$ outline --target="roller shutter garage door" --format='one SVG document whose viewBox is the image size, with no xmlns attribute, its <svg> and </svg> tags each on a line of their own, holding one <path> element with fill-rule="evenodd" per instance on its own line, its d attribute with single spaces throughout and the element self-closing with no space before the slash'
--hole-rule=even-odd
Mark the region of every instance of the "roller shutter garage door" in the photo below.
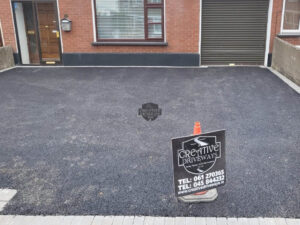
<svg viewBox="0 0 300 225">
<path fill-rule="evenodd" d="M 269 0 L 202 0 L 202 12 L 201 65 L 224 65 L 232 63 L 247 65 L 263 65 L 264 63 L 265 48 L 268 13 Z"/>
</svg>

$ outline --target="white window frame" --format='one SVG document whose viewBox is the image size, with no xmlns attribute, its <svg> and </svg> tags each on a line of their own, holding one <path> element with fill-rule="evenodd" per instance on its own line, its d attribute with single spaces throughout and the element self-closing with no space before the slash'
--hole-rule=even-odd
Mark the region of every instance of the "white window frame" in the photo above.
<svg viewBox="0 0 300 225">
<path fill-rule="evenodd" d="M 272 13 L 273 15 L 273 0 L 269 0 L 268 13 L 268 18 L 266 34 L 265 50 L 264 65 L 264 66 L 268 67 L 268 57 L 270 45 L 271 33 Z"/>
<path fill-rule="evenodd" d="M 136 43 L 134 42 L 147 43 L 152 43 L 150 42 L 157 43 L 165 43 L 166 41 L 166 0 L 161 0 L 161 4 L 152 3 L 148 3 L 144 0 L 144 9 L 148 10 L 148 8 L 161 8 L 162 10 L 162 19 L 161 24 L 162 30 L 162 34 L 161 38 L 150 38 L 145 36 L 145 38 L 143 39 L 133 39 L 129 40 L 125 39 L 111 39 L 105 40 L 107 39 L 102 39 L 98 36 L 97 25 L 98 27 L 96 11 L 97 7 L 96 0 L 91 0 L 92 2 L 92 8 L 93 12 L 92 13 L 94 22 L 93 23 L 94 29 L 93 27 L 94 37 L 94 42 L 104 42 L 102 43 L 108 42 L 106 43 L 115 42 L 122 42 L 126 43 L 129 42 Z M 145 19 L 144 25 L 145 25 L 149 26 Z M 145 12 L 144 16 L 146 16 L 146 11 Z M 146 35 L 146 31 L 144 34 Z"/>
<path fill-rule="evenodd" d="M 92 10 L 93 27 L 93 41 L 96 42 L 97 42 L 97 34 L 96 29 L 95 8 L 95 1 L 93 0 L 91 0 Z M 166 16 L 166 0 L 163 0 L 164 8 L 163 6 L 164 13 L 163 11 L 164 15 L 164 31 L 163 42 L 166 42 L 167 38 L 167 31 L 166 33 L 167 29 Z"/>
<path fill-rule="evenodd" d="M 60 38 L 61 50 L 61 54 L 64 53 L 63 42 L 62 35 L 61 22 L 60 22 L 61 20 L 60 13 L 59 0 L 56 0 L 57 12 L 58 19 L 59 23 L 58 21 L 59 31 L 60 36 L 59 40 Z"/>
<path fill-rule="evenodd" d="M 295 33 L 299 34 L 298 33 L 300 34 L 300 22 L 299 20 L 299 25 L 298 29 L 285 29 L 283 28 L 284 20 L 285 8 L 286 4 L 286 0 L 283 0 L 282 14 L 281 21 L 281 34 L 288 34 Z"/>
</svg>

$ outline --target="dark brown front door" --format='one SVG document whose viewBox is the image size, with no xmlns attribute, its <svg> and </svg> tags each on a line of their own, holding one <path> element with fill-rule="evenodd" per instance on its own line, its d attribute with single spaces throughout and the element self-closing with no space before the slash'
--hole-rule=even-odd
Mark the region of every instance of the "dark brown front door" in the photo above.
<svg viewBox="0 0 300 225">
<path fill-rule="evenodd" d="M 40 39 L 41 61 L 47 64 L 52 64 L 56 63 L 60 61 L 59 31 L 56 10 L 56 6 L 54 2 L 46 2 L 48 3 L 37 2 L 37 10 L 38 24 Z"/>
</svg>

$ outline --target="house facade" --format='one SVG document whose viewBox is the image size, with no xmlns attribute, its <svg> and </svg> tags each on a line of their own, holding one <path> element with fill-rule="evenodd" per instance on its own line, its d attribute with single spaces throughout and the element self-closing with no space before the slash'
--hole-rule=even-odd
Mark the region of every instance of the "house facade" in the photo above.
<svg viewBox="0 0 300 225">
<path fill-rule="evenodd" d="M 5 46 L 12 46 L 16 63 L 26 65 L 64 65 L 68 66 L 91 65 L 106 65 L 121 66 L 125 65 L 148 66 L 192 66 L 215 65 L 270 65 L 274 38 L 277 36 L 295 45 L 300 45 L 300 0 L 0 0 L 0 24 L 1 44 Z"/>
</svg>

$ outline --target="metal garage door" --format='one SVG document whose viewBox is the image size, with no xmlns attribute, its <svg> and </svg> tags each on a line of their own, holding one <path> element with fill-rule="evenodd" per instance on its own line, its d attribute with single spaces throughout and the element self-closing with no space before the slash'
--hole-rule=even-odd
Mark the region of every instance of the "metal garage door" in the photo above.
<svg viewBox="0 0 300 225">
<path fill-rule="evenodd" d="M 269 0 L 202 0 L 202 27 L 201 64 L 222 65 L 231 63 L 240 64 L 254 64 L 263 65 L 264 61 L 268 11 Z"/>
</svg>

